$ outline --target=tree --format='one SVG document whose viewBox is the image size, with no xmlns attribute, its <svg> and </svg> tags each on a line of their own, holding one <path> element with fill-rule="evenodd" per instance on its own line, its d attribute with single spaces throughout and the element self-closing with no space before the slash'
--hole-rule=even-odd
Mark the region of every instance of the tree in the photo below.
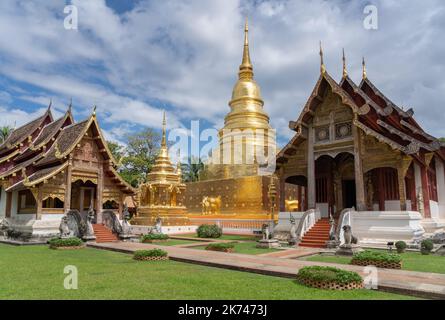
<svg viewBox="0 0 445 320">
<path fill-rule="evenodd" d="M 127 135 L 127 147 L 120 159 L 121 167 L 119 171 L 122 177 L 130 184 L 136 188 L 141 181 L 146 181 L 146 175 L 150 172 L 160 148 L 160 142 L 161 138 L 159 133 L 150 128 L 148 128 L 143 131 L 135 134 Z"/>
<path fill-rule="evenodd" d="M 182 172 L 182 178 L 184 182 L 194 182 L 199 180 L 199 175 L 202 170 L 203 170 L 204 166 L 203 161 L 202 163 L 201 159 L 197 159 L 193 156 L 190 162 L 190 159 L 189 162 L 181 164 Z"/>
<path fill-rule="evenodd" d="M 4 142 L 9 135 L 13 130 L 11 127 L 7 126 L 4 126 L 0 127 L 0 144 Z"/>
<path fill-rule="evenodd" d="M 121 161 L 125 154 L 125 147 L 121 145 L 118 143 L 110 141 L 107 141 L 108 147 L 113 156 L 118 163 Z"/>
</svg>

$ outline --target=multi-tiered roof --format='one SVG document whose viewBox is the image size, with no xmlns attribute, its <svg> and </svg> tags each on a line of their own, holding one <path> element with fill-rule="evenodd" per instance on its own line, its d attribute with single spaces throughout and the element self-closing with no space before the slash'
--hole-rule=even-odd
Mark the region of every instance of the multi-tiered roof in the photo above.
<svg viewBox="0 0 445 320">
<path fill-rule="evenodd" d="M 327 72 L 323 62 L 323 54 L 320 49 L 321 63 L 320 76 L 297 121 L 290 121 L 289 127 L 297 133 L 277 155 L 277 167 L 287 162 L 288 157 L 295 154 L 297 145 L 306 139 L 306 124 L 313 116 L 315 108 L 323 102 L 323 94 L 328 87 L 341 98 L 342 103 L 351 108 L 356 115 L 353 124 L 369 135 L 397 150 L 416 159 L 421 163 L 425 162 L 423 155 L 427 153 L 434 153 L 445 160 L 445 146 L 436 138 L 424 131 L 414 118 L 414 112 L 412 108 L 405 110 L 394 103 L 383 94 L 368 78 L 364 58 L 362 64 L 363 68 L 361 84 L 357 85 L 349 78 L 343 52 L 343 75 L 339 84 Z"/>
<path fill-rule="evenodd" d="M 121 190 L 125 193 L 133 193 L 132 188 L 119 175 L 116 170 L 115 161 L 102 134 L 96 118 L 95 112 L 87 119 L 78 123 L 74 122 L 70 106 L 64 115 L 56 120 L 52 119 L 51 104 L 44 114 L 40 117 L 12 131 L 0 147 L 0 182 L 5 186 L 6 191 L 10 191 L 33 187 L 53 177 L 62 171 L 68 166 L 70 153 L 77 147 L 81 140 L 90 129 L 94 132 L 99 149 L 105 161 L 109 161 L 105 174 L 115 181 Z"/>
</svg>

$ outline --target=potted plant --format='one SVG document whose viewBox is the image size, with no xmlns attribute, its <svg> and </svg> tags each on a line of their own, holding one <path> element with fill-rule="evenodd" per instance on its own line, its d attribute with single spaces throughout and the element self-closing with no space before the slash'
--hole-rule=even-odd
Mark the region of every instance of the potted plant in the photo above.
<svg viewBox="0 0 445 320">
<path fill-rule="evenodd" d="M 402 241 L 397 241 L 395 244 L 396 250 L 397 248 L 397 253 L 402 254 L 400 253 L 404 253 L 407 247 L 407 246 L 406 242 Z"/>
<path fill-rule="evenodd" d="M 371 265 L 382 268 L 401 269 L 402 265 L 402 260 L 401 256 L 397 254 L 393 254 L 385 252 L 377 251 L 365 250 L 354 254 L 350 263 L 354 265 L 366 266 Z"/>
<path fill-rule="evenodd" d="M 297 276 L 297 282 L 303 285 L 320 289 L 341 290 L 347 290 L 363 288 L 363 280 L 358 273 L 344 270 L 333 267 L 319 266 L 307 266 L 309 267 L 304 267 L 299 270 Z"/>
<path fill-rule="evenodd" d="M 222 235 L 222 229 L 217 225 L 216 224 L 210 225 L 203 224 L 198 227 L 196 231 L 199 238 L 220 238 Z"/>
<path fill-rule="evenodd" d="M 434 245 L 431 239 L 426 239 L 421 242 L 421 253 L 424 255 L 429 255 L 432 250 L 433 250 L 434 246 Z"/>
<path fill-rule="evenodd" d="M 168 258 L 168 254 L 166 251 L 159 249 L 153 249 L 151 250 L 138 250 L 134 252 L 133 259 L 135 260 L 146 261 L 167 260 Z"/>
</svg>

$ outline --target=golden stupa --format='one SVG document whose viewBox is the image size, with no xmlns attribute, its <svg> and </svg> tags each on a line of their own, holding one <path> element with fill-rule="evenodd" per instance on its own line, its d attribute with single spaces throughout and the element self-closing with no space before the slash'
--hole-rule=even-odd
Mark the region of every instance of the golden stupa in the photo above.
<svg viewBox="0 0 445 320">
<path fill-rule="evenodd" d="M 184 199 L 186 186 L 182 181 L 180 164 L 175 168 L 171 162 L 169 157 L 166 139 L 166 120 L 164 111 L 162 139 L 160 151 L 157 157 L 150 173 L 147 174 L 147 182 L 140 186 L 138 192 L 138 215 L 132 219 L 131 223 L 135 225 L 154 225 L 158 217 L 162 219 L 163 225 L 171 226 L 176 225 L 189 225 L 189 220 L 186 214 L 187 210 L 184 204 Z"/>
<path fill-rule="evenodd" d="M 248 33 L 249 29 L 246 21 L 244 32 L 244 45 L 241 65 L 239 66 L 238 79 L 233 89 L 232 96 L 229 103 L 230 111 L 226 116 L 224 126 L 219 132 L 219 144 L 205 162 L 205 168 L 200 174 L 199 182 L 187 183 L 185 202 L 189 212 L 195 217 L 199 214 L 203 217 L 208 215 L 231 218 L 267 218 L 270 212 L 269 198 L 267 194 L 271 176 L 261 171 L 266 168 L 270 160 L 275 161 L 276 149 L 275 131 L 271 127 L 269 123 L 269 117 L 263 108 L 264 103 L 261 96 L 260 88 L 253 76 L 253 66 L 250 58 Z M 210 211 L 206 206 L 211 205 Z"/>
</svg>

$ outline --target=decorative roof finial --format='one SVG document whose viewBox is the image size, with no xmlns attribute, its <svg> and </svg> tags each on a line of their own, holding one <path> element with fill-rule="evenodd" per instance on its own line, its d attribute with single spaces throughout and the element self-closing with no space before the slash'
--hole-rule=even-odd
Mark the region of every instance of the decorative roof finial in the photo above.
<svg viewBox="0 0 445 320">
<path fill-rule="evenodd" d="M 344 47 L 342 53 L 343 53 L 342 57 L 343 65 L 343 78 L 346 78 L 348 75 L 346 65 L 346 61 Z"/>
<path fill-rule="evenodd" d="M 252 79 L 253 77 L 253 67 L 250 58 L 249 46 L 248 33 L 248 19 L 246 16 L 246 20 L 244 30 L 244 45 L 243 52 L 242 63 L 239 68 L 239 78 L 246 79 Z"/>
<path fill-rule="evenodd" d="M 50 98 L 50 101 L 48 106 L 47 111 L 51 111 L 50 110 L 52 106 L 52 98 Z"/>
<path fill-rule="evenodd" d="M 162 147 L 166 147 L 167 146 L 166 139 L 166 114 L 164 109 L 163 116 L 163 122 L 162 127 L 163 125 L 162 134 L 162 140 L 161 145 Z"/>
<path fill-rule="evenodd" d="M 362 61 L 362 77 L 363 79 L 367 79 L 367 75 L 366 68 L 365 59 L 363 56 Z"/>
<path fill-rule="evenodd" d="M 95 117 L 96 117 L 96 112 L 97 106 L 95 105 L 94 104 L 93 109 L 92 116 Z"/>
<path fill-rule="evenodd" d="M 325 74 L 326 70 L 324 63 L 323 56 L 322 44 L 320 40 L 320 53 L 319 51 L 320 57 L 320 70 L 321 74 Z"/>
</svg>

